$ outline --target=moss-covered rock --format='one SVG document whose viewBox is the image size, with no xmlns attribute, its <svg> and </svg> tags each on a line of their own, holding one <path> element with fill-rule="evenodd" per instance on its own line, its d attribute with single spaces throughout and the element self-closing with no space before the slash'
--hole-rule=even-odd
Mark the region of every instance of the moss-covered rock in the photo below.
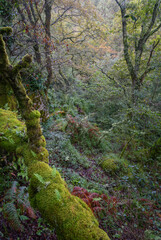
<svg viewBox="0 0 161 240">
<path fill-rule="evenodd" d="M 117 156 L 114 154 L 110 154 L 106 156 L 104 156 L 101 160 L 101 161 L 100 165 L 105 172 L 112 174 L 114 174 L 118 172 L 121 173 L 127 173 L 129 169 L 128 168 L 129 163 L 128 162 L 127 160 L 121 158 L 121 159 Z"/>
<path fill-rule="evenodd" d="M 26 143 L 28 139 L 27 136 L 26 132 L 26 128 L 25 124 L 17 119 L 17 115 L 11 111 L 0 109 L 0 148 L 7 150 L 8 152 L 12 152 L 16 150 L 17 146 Z"/>
<path fill-rule="evenodd" d="M 108 159 L 104 159 L 101 164 L 102 169 L 106 172 L 116 172 L 118 169 L 118 167 L 115 161 L 115 159 L 107 158 Z"/>
</svg>

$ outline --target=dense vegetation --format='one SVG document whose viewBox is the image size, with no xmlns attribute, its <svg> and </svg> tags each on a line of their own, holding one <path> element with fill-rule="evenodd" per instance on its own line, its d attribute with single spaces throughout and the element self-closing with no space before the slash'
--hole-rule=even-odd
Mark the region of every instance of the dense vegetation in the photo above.
<svg viewBox="0 0 161 240">
<path fill-rule="evenodd" d="M 49 153 L 49 164 L 52 168 L 52 176 L 58 175 L 57 169 L 68 185 L 68 189 L 73 196 L 77 196 L 85 202 L 98 220 L 100 228 L 104 230 L 112 240 L 160 240 L 161 223 L 161 197 L 160 193 L 161 153 L 161 94 L 161 84 L 160 80 L 161 66 L 160 56 L 161 44 L 161 0 L 90 0 L 63 0 L 59 1 L 45 0 L 1 0 L 0 11 L 0 27 L 12 27 L 13 31 L 11 35 L 4 33 L 4 28 L 0 28 L 0 32 L 3 36 L 11 64 L 10 70 L 18 69 L 16 77 L 20 78 L 28 96 L 32 99 L 34 108 L 41 112 L 41 129 L 34 124 L 35 129 L 42 130 L 46 140 L 46 147 Z M 14 86 L 11 79 L 6 86 L 3 81 L 4 75 L 2 56 L 0 56 L 0 183 L 0 193 L 1 197 L 0 208 L 1 225 L 0 230 L 0 239 L 61 239 L 59 234 L 44 219 L 40 212 L 33 209 L 34 203 L 28 195 L 31 191 L 32 182 L 29 178 L 25 158 L 14 151 L 14 146 L 19 144 L 15 137 L 27 142 L 26 131 L 18 128 L 22 125 L 17 122 L 6 124 L 8 116 L 8 110 L 15 112 L 20 120 L 25 120 L 29 141 L 35 145 L 33 135 L 34 129 L 30 127 L 31 122 L 25 111 L 25 105 L 19 96 L 15 96 Z M 34 57 L 32 64 L 27 68 L 22 67 L 24 54 L 30 54 Z M 41 183 L 42 188 L 46 189 L 49 183 L 38 174 L 34 178 Z M 59 190 L 54 189 L 58 202 L 62 201 Z M 35 151 L 31 151 L 30 159 L 36 159 Z M 44 149 L 40 158 L 46 158 L 46 153 Z M 10 144 L 8 149 L 4 147 L 5 140 Z M 14 136 L 9 132 L 15 127 Z M 6 109 L 5 118 L 3 114 Z M 65 238 L 71 240 L 69 236 Z"/>
</svg>

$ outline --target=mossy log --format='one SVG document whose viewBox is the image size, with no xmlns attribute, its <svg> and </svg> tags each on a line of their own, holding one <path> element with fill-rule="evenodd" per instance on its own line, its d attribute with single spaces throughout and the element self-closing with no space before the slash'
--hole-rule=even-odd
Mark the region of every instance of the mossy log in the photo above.
<svg viewBox="0 0 161 240">
<path fill-rule="evenodd" d="M 40 123 L 40 111 L 34 110 L 32 102 L 27 95 L 20 78 L 19 71 L 23 68 L 28 67 L 31 61 L 31 56 L 27 55 L 15 66 L 11 66 L 9 63 L 2 35 L 0 35 L 0 74 L 3 78 L 5 82 L 11 86 L 16 97 L 19 103 L 20 110 L 25 123 L 18 120 L 14 112 L 0 109 L 0 130 L 1 134 L 0 143 L 0 148 L 6 149 L 7 151 L 14 152 L 24 157 L 25 163 L 28 168 L 28 174 L 30 181 L 29 194 L 29 198 L 32 206 L 40 211 L 42 215 L 56 230 L 58 239 L 63 240 L 93 240 L 91 239 L 100 240 L 109 240 L 109 238 L 103 230 L 99 228 L 99 224 L 89 207 L 81 200 L 77 197 L 71 195 L 64 180 L 61 177 L 59 173 L 55 168 L 53 170 L 48 164 L 48 152 L 45 146 L 46 144 L 45 139 L 42 134 Z M 0 33 L 4 33 L 6 29 L 0 29 Z"/>
</svg>

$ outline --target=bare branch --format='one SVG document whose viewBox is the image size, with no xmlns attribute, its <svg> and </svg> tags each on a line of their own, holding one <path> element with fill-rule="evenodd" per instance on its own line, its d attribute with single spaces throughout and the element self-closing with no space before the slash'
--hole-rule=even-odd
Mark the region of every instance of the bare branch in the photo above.
<svg viewBox="0 0 161 240">
<path fill-rule="evenodd" d="M 159 39 L 158 41 L 154 43 L 150 52 L 150 54 L 147 62 L 146 69 L 139 79 L 141 84 L 142 84 L 144 79 L 148 73 L 152 70 L 154 69 L 151 67 L 150 68 L 150 63 L 155 49 L 158 45 L 160 41 Z"/>
<path fill-rule="evenodd" d="M 51 25 L 51 26 L 55 24 L 59 21 L 60 17 L 61 19 L 67 11 L 73 8 L 74 7 L 71 6 L 67 7 L 61 15 L 59 15 L 59 16 Z"/>
<path fill-rule="evenodd" d="M 108 78 L 111 80 L 124 91 L 125 96 L 127 96 L 125 87 L 120 84 L 114 77 L 112 77 L 101 68 L 100 67 L 96 65 L 99 70 Z"/>
</svg>

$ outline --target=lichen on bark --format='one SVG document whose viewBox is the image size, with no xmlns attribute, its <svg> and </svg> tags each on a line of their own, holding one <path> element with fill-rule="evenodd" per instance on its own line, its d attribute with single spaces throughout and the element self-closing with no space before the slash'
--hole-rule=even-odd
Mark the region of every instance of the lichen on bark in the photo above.
<svg viewBox="0 0 161 240">
<path fill-rule="evenodd" d="M 99 228 L 99 225 L 90 208 L 80 199 L 72 195 L 69 191 L 65 182 L 61 177 L 58 171 L 54 171 L 48 164 L 48 152 L 45 146 L 46 144 L 45 139 L 42 134 L 40 123 L 40 113 L 34 109 L 31 99 L 27 96 L 26 91 L 21 82 L 19 71 L 23 68 L 29 67 L 29 65 L 32 60 L 31 56 L 27 55 L 15 66 L 11 66 L 9 62 L 2 35 L 0 35 L 0 75 L 5 83 L 10 85 L 19 104 L 20 109 L 24 122 L 19 121 L 14 113 L 10 111 L 0 109 L 0 122 L 5 116 L 6 120 L 5 125 L 0 124 L 0 132 L 4 133 L 4 141 L 0 140 L 0 148 L 4 148 L 8 151 L 16 152 L 19 155 L 23 156 L 28 169 L 28 175 L 30 180 L 29 197 L 31 204 L 40 211 L 42 215 L 56 230 L 57 235 L 59 240 L 109 240 L 109 238 L 103 230 Z M 15 134 L 15 126 L 17 131 L 24 132 L 24 136 Z M 8 29 L 1 29 L 0 33 L 8 32 Z M 6 137 L 14 138 L 9 141 Z M 12 147 L 10 147 L 10 142 L 12 142 Z"/>
</svg>

